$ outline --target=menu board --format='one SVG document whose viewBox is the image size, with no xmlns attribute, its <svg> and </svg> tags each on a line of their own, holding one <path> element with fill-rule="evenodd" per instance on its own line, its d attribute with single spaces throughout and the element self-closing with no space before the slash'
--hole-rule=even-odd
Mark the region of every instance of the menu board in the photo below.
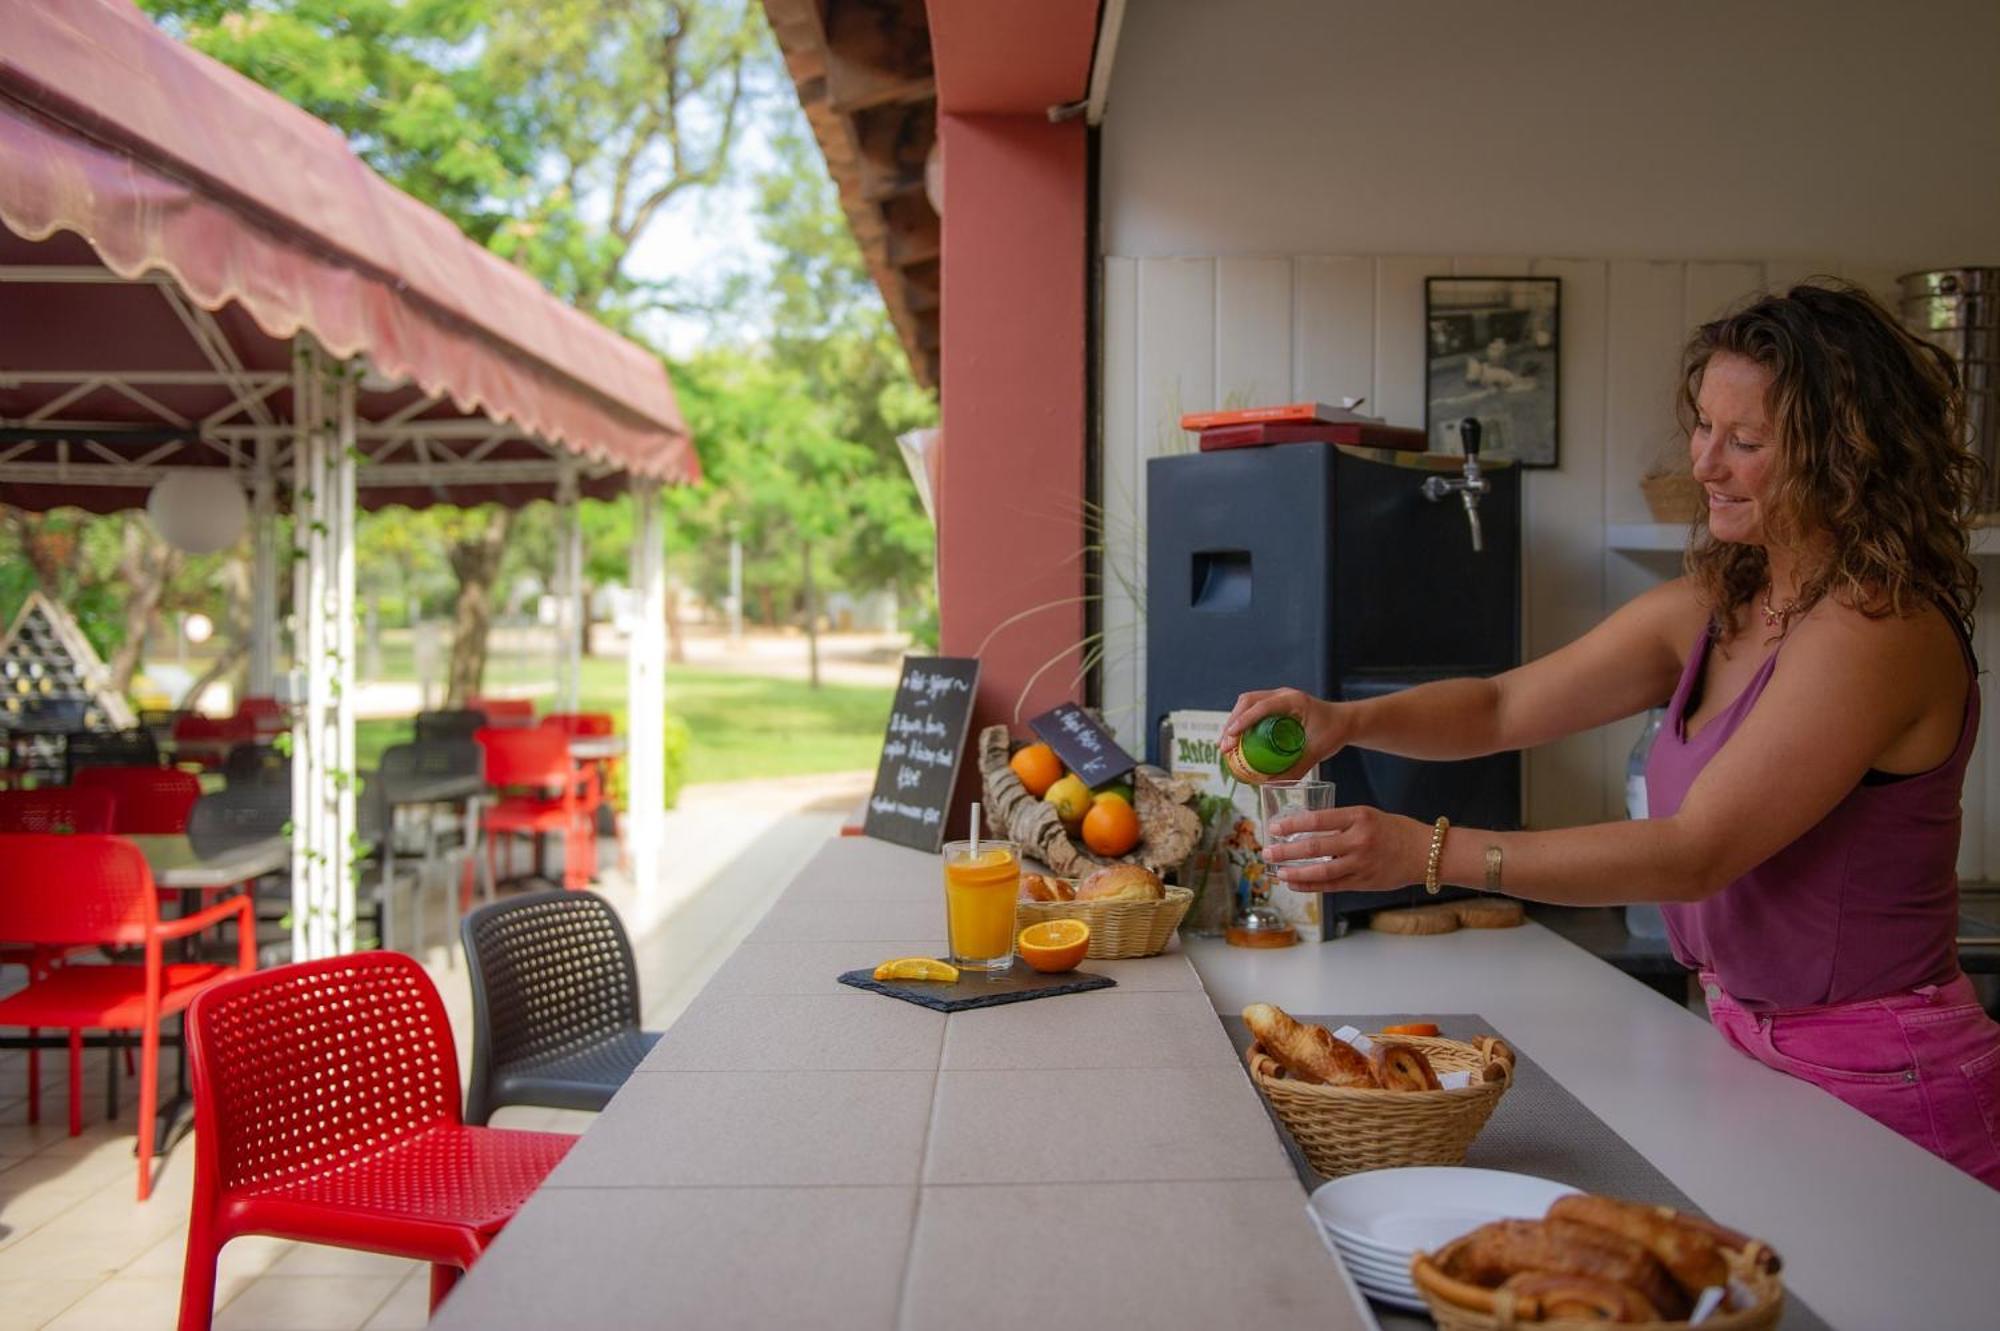
<svg viewBox="0 0 2000 1331">
<path fill-rule="evenodd" d="M 1051 747 L 1067 768 L 1078 775 L 1087 787 L 1097 788 L 1126 774 L 1136 767 L 1136 760 L 1126 753 L 1095 719 L 1075 704 L 1064 703 L 1030 720 L 1029 724 L 1034 733 Z"/>
<path fill-rule="evenodd" d="M 870 837 L 934 853 L 942 848 L 946 819 L 969 726 L 979 671 L 977 658 L 906 657 L 892 706 L 874 788 L 867 806 L 864 829 Z"/>
</svg>

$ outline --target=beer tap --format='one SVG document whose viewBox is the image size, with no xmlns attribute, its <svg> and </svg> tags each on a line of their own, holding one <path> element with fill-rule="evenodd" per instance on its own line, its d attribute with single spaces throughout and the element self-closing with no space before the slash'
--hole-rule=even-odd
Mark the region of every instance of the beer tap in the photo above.
<svg viewBox="0 0 2000 1331">
<path fill-rule="evenodd" d="M 1472 548 L 1475 553 L 1483 552 L 1483 532 L 1478 509 L 1480 499 L 1490 488 L 1479 464 L 1478 457 L 1482 428 L 1477 418 L 1467 416 L 1459 423 L 1459 435 L 1464 454 L 1461 479 L 1434 475 L 1424 479 L 1422 492 L 1427 500 L 1438 502 L 1456 492 L 1460 497 L 1469 525 Z"/>
</svg>

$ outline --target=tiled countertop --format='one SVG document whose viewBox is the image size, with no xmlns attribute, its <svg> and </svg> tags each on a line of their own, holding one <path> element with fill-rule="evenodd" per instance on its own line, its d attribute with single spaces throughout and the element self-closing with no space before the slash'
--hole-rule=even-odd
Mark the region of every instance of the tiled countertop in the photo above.
<svg viewBox="0 0 2000 1331">
<path fill-rule="evenodd" d="M 1304 1217 L 1302 1189 L 1192 967 L 1179 955 L 1085 966 L 1119 981 L 1109 990 L 945 1015 L 839 985 L 837 974 L 893 956 L 941 952 L 944 908 L 936 858 L 856 837 L 831 841 L 785 893 L 453 1295 L 433 1325 L 444 1329 L 700 1327 L 924 1328 L 1030 1322 L 1040 1328 L 1310 1327 L 1322 1331 L 1371 1327 Z"/>
</svg>

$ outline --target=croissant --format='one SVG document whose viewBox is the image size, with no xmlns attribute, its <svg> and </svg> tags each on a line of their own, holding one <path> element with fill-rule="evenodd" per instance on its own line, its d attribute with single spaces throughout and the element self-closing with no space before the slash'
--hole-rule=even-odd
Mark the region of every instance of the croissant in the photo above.
<svg viewBox="0 0 2000 1331">
<path fill-rule="evenodd" d="M 1071 901 L 1075 896 L 1074 889 L 1062 879 L 1033 873 L 1023 875 L 1021 882 L 1023 899 L 1041 902 Z"/>
<path fill-rule="evenodd" d="M 1243 1009 L 1243 1020 L 1262 1047 L 1294 1079 L 1308 1083 L 1355 1087 L 1375 1087 L 1380 1084 L 1367 1058 L 1320 1026 L 1300 1023 L 1278 1008 L 1267 1004 L 1256 1004 Z"/>
<path fill-rule="evenodd" d="M 1659 1313 L 1639 1292 L 1623 1284 L 1595 1277 L 1526 1271 L 1509 1278 L 1499 1287 L 1516 1295 L 1516 1316 L 1535 1321 L 1572 1320 L 1609 1323 L 1640 1323 L 1658 1320 Z"/>
<path fill-rule="evenodd" d="M 1385 1089 L 1411 1091 L 1440 1089 L 1440 1081 L 1428 1058 L 1420 1049 L 1406 1043 L 1385 1041 L 1378 1046 L 1375 1068 L 1380 1083 Z"/>
<path fill-rule="evenodd" d="M 1701 1229 L 1680 1223 L 1679 1214 L 1669 1208 L 1649 1206 L 1601 1196 L 1573 1195 L 1557 1199 L 1548 1209 L 1548 1218 L 1571 1220 L 1600 1227 L 1640 1244 L 1660 1262 L 1691 1300 L 1708 1287 L 1728 1284 L 1729 1269 L 1714 1235 Z"/>
<path fill-rule="evenodd" d="M 1597 1278 L 1633 1287 L 1666 1319 L 1685 1317 L 1691 1305 L 1659 1262 L 1640 1245 L 1615 1233 L 1571 1220 L 1551 1219 L 1541 1221 L 1511 1220 L 1492 1222 L 1473 1231 L 1454 1249 L 1443 1270 L 1449 1276 L 1491 1288 L 1522 1272 L 1541 1272 Z"/>
</svg>

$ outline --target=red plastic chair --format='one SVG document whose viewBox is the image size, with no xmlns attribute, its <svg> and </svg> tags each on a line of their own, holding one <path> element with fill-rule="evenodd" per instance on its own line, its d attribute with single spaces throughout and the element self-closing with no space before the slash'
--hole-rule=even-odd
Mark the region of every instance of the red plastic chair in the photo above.
<svg viewBox="0 0 2000 1331">
<path fill-rule="evenodd" d="M 568 737 L 555 728 L 499 729 L 487 726 L 474 733 L 485 754 L 485 781 L 505 793 L 482 813 L 482 827 L 486 835 L 490 874 L 497 875 L 495 836 L 561 834 L 564 839 L 563 887 L 576 891 L 587 887 L 595 872 L 596 811 L 602 795 L 594 769 L 579 769 L 570 757 Z"/>
<path fill-rule="evenodd" d="M 172 726 L 171 737 L 176 745 L 199 745 L 199 750 L 176 754 L 175 762 L 187 763 L 206 769 L 218 767 L 225 761 L 229 748 L 238 743 L 254 741 L 259 735 L 254 717 L 241 713 L 222 719 L 190 711 L 177 717 Z"/>
<path fill-rule="evenodd" d="M 468 700 L 465 705 L 466 709 L 480 712 L 486 715 L 489 727 L 510 729 L 534 725 L 534 705 L 531 699 L 487 697 L 475 697 Z"/>
<path fill-rule="evenodd" d="M 234 1236 L 262 1234 L 430 1261 L 433 1309 L 575 1142 L 568 1135 L 466 1126 L 462 1123 L 457 1058 L 448 1018 L 433 983 L 418 964 L 402 954 L 377 951 L 283 966 L 217 986 L 198 998 L 186 1021 L 196 1111 L 196 1164 L 179 1322 L 182 1331 L 209 1327 L 220 1248 Z"/>
<path fill-rule="evenodd" d="M 239 702 L 234 719 L 240 724 L 247 724 L 256 737 L 264 738 L 290 729 L 290 720 L 283 706 L 275 698 L 266 696 L 246 696 Z"/>
<path fill-rule="evenodd" d="M 0 837 L 0 937 L 42 947 L 69 945 L 144 946 L 144 965 L 77 965 L 60 967 L 32 977 L 27 987 L 0 1001 L 0 1027 L 65 1028 L 69 1035 L 69 1132 L 81 1134 L 81 1042 L 84 1029 L 141 1031 L 137 1196 L 143 1202 L 150 1194 L 157 1100 L 159 1029 L 163 1019 L 186 1008 L 199 992 L 219 981 L 255 969 L 255 923 L 251 899 L 240 895 L 170 923 L 158 920 L 156 891 L 145 859 L 136 847 L 119 837 L 23 834 Z M 215 926 L 234 917 L 239 944 L 237 965 L 166 962 L 164 945 Z M 30 1070 L 29 1122 L 39 1119 L 39 1088 Z"/>
<path fill-rule="evenodd" d="M 37 833 L 61 833 L 83 835 L 109 834 L 113 832 L 117 800 L 113 789 L 98 787 L 46 787 L 27 790 L 0 790 L 0 834 Z"/>
<path fill-rule="evenodd" d="M 185 832 L 191 808 L 202 793 L 198 775 L 175 768 L 145 767 L 91 767 L 78 770 L 74 783 L 75 788 L 109 790 L 116 802 L 114 830 L 121 835 L 176 834 Z"/>
</svg>

